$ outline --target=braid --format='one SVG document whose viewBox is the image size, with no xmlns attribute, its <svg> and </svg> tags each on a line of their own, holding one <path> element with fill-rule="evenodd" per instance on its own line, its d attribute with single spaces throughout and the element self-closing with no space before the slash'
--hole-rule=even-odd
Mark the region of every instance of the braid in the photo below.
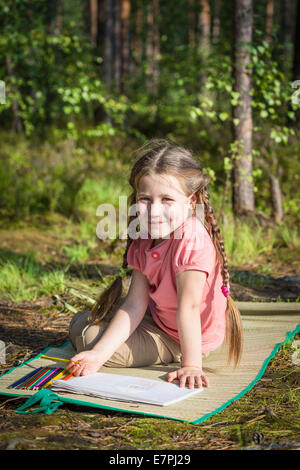
<svg viewBox="0 0 300 470">
<path fill-rule="evenodd" d="M 218 224 L 217 224 L 213 209 L 209 202 L 210 194 L 205 188 L 201 192 L 202 202 L 204 205 L 204 211 L 205 219 L 207 222 L 209 232 L 215 246 L 221 269 L 221 273 L 223 280 L 222 292 L 227 294 L 226 321 L 226 327 L 225 340 L 229 347 L 227 360 L 229 365 L 233 357 L 234 361 L 234 367 L 237 367 L 242 354 L 243 340 L 243 330 L 240 312 L 231 296 L 229 294 L 229 271 L 226 253 L 225 254 L 224 242 Z M 226 287 L 228 287 L 228 291 L 226 293 Z"/>
<path fill-rule="evenodd" d="M 229 268 L 226 254 L 225 252 L 224 241 L 221 235 L 221 232 L 216 220 L 213 209 L 209 202 L 210 194 L 205 188 L 202 193 L 202 201 L 204 205 L 204 209 L 205 219 L 207 222 L 209 231 L 214 244 L 216 248 L 217 254 L 219 260 L 223 282 L 224 286 L 229 286 Z"/>
</svg>

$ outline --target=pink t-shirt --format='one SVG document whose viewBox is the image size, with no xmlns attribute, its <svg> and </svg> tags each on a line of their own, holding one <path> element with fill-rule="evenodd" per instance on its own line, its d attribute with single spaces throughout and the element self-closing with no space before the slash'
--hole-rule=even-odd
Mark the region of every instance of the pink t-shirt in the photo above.
<svg viewBox="0 0 300 470">
<path fill-rule="evenodd" d="M 132 242 L 127 253 L 127 259 L 128 265 L 145 275 L 149 283 L 150 288 L 149 292 L 150 298 L 149 305 L 153 319 L 159 327 L 167 333 L 176 341 L 180 343 L 177 326 L 176 316 L 177 304 L 176 274 L 191 269 L 206 272 L 207 276 L 204 288 L 200 310 L 202 339 L 202 352 L 206 353 L 214 350 L 222 344 L 224 339 L 226 323 L 225 315 L 227 300 L 221 290 L 223 282 L 215 248 L 207 228 L 196 215 L 188 218 L 166 239 L 156 246 L 153 246 L 154 240 L 147 234 L 149 238 L 138 238 Z"/>
</svg>

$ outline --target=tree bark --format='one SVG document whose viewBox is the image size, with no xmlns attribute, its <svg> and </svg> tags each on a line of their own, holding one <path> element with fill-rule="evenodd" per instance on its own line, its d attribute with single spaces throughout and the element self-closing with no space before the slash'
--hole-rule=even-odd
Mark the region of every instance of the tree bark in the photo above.
<svg viewBox="0 0 300 470">
<path fill-rule="evenodd" d="M 106 0 L 106 18 L 105 39 L 104 62 L 104 77 L 106 86 L 108 90 L 111 90 L 112 83 L 113 61 L 113 0 Z"/>
<path fill-rule="evenodd" d="M 114 11 L 114 80 L 115 90 L 118 94 L 121 89 L 121 78 L 122 58 L 121 53 L 122 55 L 121 34 L 121 9 L 120 0 L 115 0 Z"/>
<path fill-rule="evenodd" d="M 210 5 L 208 0 L 200 0 L 200 11 L 198 16 L 198 20 L 199 38 L 198 40 L 199 48 L 204 59 L 206 59 L 209 53 L 210 43 L 210 20 L 211 22 Z"/>
<path fill-rule="evenodd" d="M 188 9 L 189 7 L 188 14 L 189 23 L 188 36 L 189 46 L 191 50 L 193 50 L 195 45 L 195 31 L 196 27 L 195 20 L 195 0 L 188 0 Z"/>
<path fill-rule="evenodd" d="M 274 7 L 274 0 L 269 0 L 267 1 L 266 10 L 266 36 L 265 38 L 268 43 L 271 44 L 272 40 L 272 29 L 273 25 Z"/>
<path fill-rule="evenodd" d="M 254 195 L 252 171 L 252 134 L 253 130 L 251 96 L 250 97 L 251 83 L 251 71 L 248 67 L 250 62 L 250 55 L 245 43 L 251 44 L 252 40 L 253 12 L 252 5 L 252 0 L 235 0 L 234 19 L 235 44 L 234 55 L 234 90 L 240 93 L 239 104 L 233 108 L 233 117 L 239 121 L 233 126 L 234 140 L 238 142 L 239 149 L 238 154 L 234 160 L 233 177 L 233 209 L 235 214 L 242 214 L 248 211 L 254 211 Z"/>
<path fill-rule="evenodd" d="M 274 221 L 279 224 L 282 220 L 283 214 L 282 202 L 280 186 L 279 180 L 274 175 L 270 175 L 270 180 L 272 199 L 273 213 Z"/>
<path fill-rule="evenodd" d="M 200 56 L 200 69 L 198 77 L 199 89 L 202 90 L 202 95 L 207 95 L 207 90 L 203 86 L 207 79 L 206 65 L 210 50 L 210 20 L 211 22 L 210 5 L 208 0 L 199 0 L 200 10 L 198 14 L 197 37 L 197 46 L 198 52 Z"/>
<path fill-rule="evenodd" d="M 91 43 L 92 47 L 96 47 L 97 43 L 98 29 L 98 0 L 90 0 L 89 4 L 90 20 L 90 33 Z"/>
<path fill-rule="evenodd" d="M 21 118 L 19 114 L 19 106 L 18 102 L 16 98 L 15 97 L 12 101 L 12 115 L 13 113 L 12 127 L 11 129 L 14 133 L 23 131 L 23 126 Z M 11 79 L 15 78 L 14 75 L 13 67 L 11 57 L 7 56 L 6 59 L 6 66 L 8 75 Z M 11 87 L 13 93 L 16 89 L 16 86 L 12 81 Z"/>
<path fill-rule="evenodd" d="M 121 0 L 121 33 L 122 61 L 121 78 L 122 76 L 121 83 L 121 91 L 125 93 L 125 84 L 127 80 L 128 70 L 129 72 L 130 54 L 130 15 L 131 7 L 130 0 Z"/>
<path fill-rule="evenodd" d="M 97 21 L 98 19 L 97 36 L 97 50 L 99 51 L 100 55 L 103 55 L 105 40 L 106 18 L 106 0 L 98 0 L 98 16 Z"/>
<path fill-rule="evenodd" d="M 143 8 L 141 2 L 138 2 L 137 6 L 136 17 L 135 38 L 134 44 L 133 51 L 135 62 L 137 66 L 141 66 L 142 64 L 143 46 L 142 42 L 143 22 Z"/>
<path fill-rule="evenodd" d="M 153 26 L 153 93 L 157 96 L 160 74 L 159 64 L 160 56 L 160 36 L 159 25 L 160 11 L 159 0 L 153 0 L 154 23 Z"/>
<path fill-rule="evenodd" d="M 153 4 L 152 0 L 150 0 L 147 5 L 147 25 L 146 48 L 146 89 L 148 94 L 153 94 L 153 83 L 152 79 L 153 75 L 153 37 L 153 24 L 154 20 L 153 15 Z"/>
<path fill-rule="evenodd" d="M 51 45 L 49 45 L 48 38 L 51 36 L 57 36 L 56 25 L 57 18 L 57 14 L 61 14 L 61 0 L 55 0 L 52 2 L 46 2 L 45 6 L 44 21 L 46 35 L 44 37 L 44 56 L 47 57 L 49 53 L 49 49 L 51 49 Z M 43 78 L 46 98 L 45 101 L 44 111 L 45 115 L 45 123 L 49 126 L 52 122 L 52 118 L 51 114 L 52 104 L 55 98 L 51 81 L 51 72 L 50 67 L 51 67 L 47 61 L 44 61 L 43 68 Z M 46 132 L 45 131 L 45 127 L 42 128 L 42 133 Z M 58 59 L 55 57 L 55 61 Z"/>
<path fill-rule="evenodd" d="M 297 0 L 296 15 L 296 22 L 294 40 L 294 44 L 293 63 L 293 80 L 297 80 L 300 79 L 300 0 Z"/>
<path fill-rule="evenodd" d="M 220 37 L 220 25 L 221 5 L 221 0 L 215 0 L 213 4 L 214 8 L 213 18 L 212 35 L 212 40 L 214 44 L 218 44 Z"/>
<path fill-rule="evenodd" d="M 160 45 L 159 23 L 160 11 L 159 4 L 159 0 L 149 0 L 147 7 L 147 26 L 146 49 L 146 87 L 148 95 L 156 96 L 158 92 L 159 76 Z"/>
<path fill-rule="evenodd" d="M 292 0 L 282 0 L 281 8 L 282 22 L 282 31 L 283 53 L 283 57 L 282 59 L 284 72 L 289 74 L 292 66 L 291 62 L 292 56 L 291 58 L 292 46 Z"/>
</svg>

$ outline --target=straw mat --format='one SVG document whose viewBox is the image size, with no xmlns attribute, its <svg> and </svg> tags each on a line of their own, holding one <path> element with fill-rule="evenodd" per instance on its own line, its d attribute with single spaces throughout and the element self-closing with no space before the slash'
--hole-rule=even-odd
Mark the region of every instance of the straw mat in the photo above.
<svg viewBox="0 0 300 470">
<path fill-rule="evenodd" d="M 239 366 L 235 369 L 231 366 L 227 367 L 227 348 L 223 345 L 203 360 L 203 368 L 209 379 L 210 387 L 204 388 L 202 392 L 180 402 L 164 407 L 152 405 L 133 403 L 127 403 L 67 393 L 54 394 L 59 401 L 80 405 L 167 418 L 183 421 L 187 421 L 196 424 L 202 422 L 228 406 L 234 401 L 240 398 L 260 380 L 268 364 L 283 343 L 291 340 L 297 332 L 300 332 L 300 304 L 285 305 L 284 309 L 277 311 L 272 308 L 261 310 L 258 304 L 255 310 L 255 303 L 237 303 L 242 315 L 244 335 L 244 344 L 242 358 Z M 48 348 L 34 358 L 19 366 L 12 369 L 0 377 L 0 394 L 12 396 L 30 396 L 39 392 L 10 389 L 6 387 L 28 373 L 34 368 L 50 365 L 49 360 L 39 357 L 45 353 L 50 356 L 65 358 L 69 358 L 76 353 L 69 342 L 58 348 Z M 159 380 L 166 380 L 167 373 L 178 368 L 178 364 L 170 364 L 166 365 L 159 365 L 137 368 L 114 368 L 102 367 L 100 371 L 104 372 L 120 374 Z M 50 361 L 52 366 L 62 367 L 62 363 Z"/>
</svg>

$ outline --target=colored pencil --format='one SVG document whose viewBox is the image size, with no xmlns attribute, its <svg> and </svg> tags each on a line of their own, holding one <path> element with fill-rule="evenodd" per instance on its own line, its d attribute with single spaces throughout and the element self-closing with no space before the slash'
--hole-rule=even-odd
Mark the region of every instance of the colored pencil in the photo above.
<svg viewBox="0 0 300 470">
<path fill-rule="evenodd" d="M 49 386 L 53 383 L 53 380 L 57 380 L 66 373 L 66 372 L 65 368 L 62 372 L 60 372 L 56 375 L 52 377 L 51 378 L 50 380 L 45 383 L 45 384 L 41 386 L 41 389 L 47 388 Z"/>
<path fill-rule="evenodd" d="M 56 361 L 68 363 L 70 362 L 70 359 L 57 358 L 44 355 L 40 356 L 41 358 L 50 359 Z M 81 362 L 79 361 L 75 361 L 76 364 L 78 364 Z"/>
<path fill-rule="evenodd" d="M 19 384 L 16 388 L 20 389 L 24 387 L 35 377 L 40 373 L 43 368 L 44 367 L 38 367 L 40 368 L 36 369 L 34 374 L 28 378 L 26 378 L 23 382 Z"/>
<path fill-rule="evenodd" d="M 25 388 L 30 390 L 38 388 L 44 388 L 48 386 L 52 380 L 56 380 L 58 376 L 61 377 L 67 371 L 60 368 L 40 367 L 35 369 L 21 378 L 11 384 L 8 388 L 14 388 L 21 389 Z M 47 356 L 42 356 L 40 357 L 67 363 L 70 362 L 69 360 Z M 70 374 L 63 378 L 63 380 L 67 380 L 73 376 L 72 372 Z M 76 361 L 76 363 L 80 363 L 80 361 Z"/>
<path fill-rule="evenodd" d="M 51 374 L 52 375 L 46 378 L 48 379 L 42 382 L 44 383 L 39 384 L 39 389 L 44 388 L 48 384 L 58 377 L 59 377 L 65 374 L 66 373 L 65 369 L 63 369 L 59 368 L 55 373 Z"/>
<path fill-rule="evenodd" d="M 36 388 L 42 379 L 46 377 L 51 373 L 51 369 L 48 368 L 48 369 L 42 371 L 42 375 L 36 377 L 35 381 L 28 386 L 28 389 L 33 390 L 31 389 L 36 389 Z"/>
<path fill-rule="evenodd" d="M 40 372 L 42 373 L 38 375 L 33 382 L 28 385 L 27 388 L 31 390 L 32 389 L 34 388 L 35 384 L 37 384 L 44 376 L 48 374 L 48 372 L 52 369 L 48 368 L 46 368 Z"/>
<path fill-rule="evenodd" d="M 38 379 L 44 374 L 46 369 L 50 369 L 48 368 L 42 368 L 42 369 L 38 375 L 25 386 L 26 389 L 30 389 L 31 387 L 37 380 Z"/>
<path fill-rule="evenodd" d="M 33 385 L 33 389 L 40 388 L 40 386 L 50 380 L 52 376 L 57 375 L 57 372 L 63 370 L 59 368 L 55 368 L 50 370 Z"/>
<path fill-rule="evenodd" d="M 8 388 L 15 388 L 22 383 L 27 380 L 35 374 L 36 374 L 36 369 L 35 369 L 28 374 L 20 379 L 19 379 L 15 382 L 11 384 Z"/>
<path fill-rule="evenodd" d="M 72 377 L 74 377 L 72 373 L 70 373 L 70 374 L 63 378 L 62 380 L 67 380 Z"/>
</svg>

